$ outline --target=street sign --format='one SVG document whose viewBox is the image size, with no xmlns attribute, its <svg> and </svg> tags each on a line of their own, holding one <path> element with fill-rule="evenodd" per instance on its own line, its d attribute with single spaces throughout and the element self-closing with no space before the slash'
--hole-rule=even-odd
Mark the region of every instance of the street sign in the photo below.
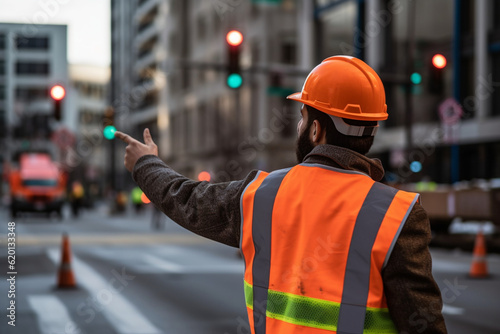
<svg viewBox="0 0 500 334">
<path fill-rule="evenodd" d="M 74 145 L 76 140 L 74 134 L 68 129 L 64 127 L 60 127 L 60 128 L 53 132 L 51 139 L 54 144 L 62 150 L 64 150 Z"/>
<path fill-rule="evenodd" d="M 448 124 L 450 125 L 458 123 L 461 118 L 463 114 L 463 108 L 455 99 L 450 97 L 440 104 L 439 109 L 439 113 L 441 120 L 444 124 Z"/>
</svg>

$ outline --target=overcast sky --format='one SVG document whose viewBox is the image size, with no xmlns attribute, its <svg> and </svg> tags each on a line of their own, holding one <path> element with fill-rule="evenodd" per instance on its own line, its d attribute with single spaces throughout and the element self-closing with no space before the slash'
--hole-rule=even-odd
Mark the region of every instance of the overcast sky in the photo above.
<svg viewBox="0 0 500 334">
<path fill-rule="evenodd" d="M 110 0 L 0 0 L 0 22 L 7 22 L 35 24 L 45 23 L 50 24 L 68 24 L 68 61 L 72 64 L 81 64 L 102 65 L 106 66 L 110 64 Z"/>
</svg>

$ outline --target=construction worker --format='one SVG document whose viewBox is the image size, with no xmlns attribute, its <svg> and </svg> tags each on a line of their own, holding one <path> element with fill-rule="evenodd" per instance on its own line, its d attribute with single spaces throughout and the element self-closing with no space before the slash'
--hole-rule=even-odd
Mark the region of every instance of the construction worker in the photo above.
<svg viewBox="0 0 500 334">
<path fill-rule="evenodd" d="M 79 214 L 80 208 L 83 204 L 84 196 L 84 189 L 82 185 L 79 181 L 74 181 L 71 186 L 70 199 L 71 207 L 73 216 L 76 218 Z"/>
<path fill-rule="evenodd" d="M 152 202 L 178 224 L 197 234 L 234 247 L 240 247 L 245 260 L 244 289 L 251 333 L 446 333 L 440 291 L 431 274 L 431 258 L 428 247 L 431 235 L 429 221 L 417 194 L 400 191 L 380 183 L 384 170 L 379 160 L 366 158 L 379 124 L 388 117 L 383 84 L 375 71 L 361 60 L 346 56 L 335 56 L 325 60 L 311 71 L 300 93 L 291 94 L 288 98 L 302 103 L 296 150 L 299 165 L 269 173 L 262 171 L 252 171 L 244 180 L 215 184 L 193 181 L 175 172 L 157 157 L 157 148 L 148 130 L 144 131 L 144 144 L 121 132 L 116 132 L 115 136 L 126 142 L 125 166 Z"/>
</svg>

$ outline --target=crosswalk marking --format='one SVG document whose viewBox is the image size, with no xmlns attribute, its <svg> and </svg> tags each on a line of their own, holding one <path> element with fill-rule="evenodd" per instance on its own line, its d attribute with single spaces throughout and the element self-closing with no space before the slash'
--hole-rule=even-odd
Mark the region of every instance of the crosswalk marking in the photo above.
<svg viewBox="0 0 500 334">
<path fill-rule="evenodd" d="M 155 256 L 149 254 L 144 256 L 144 261 L 153 268 L 155 268 L 159 270 L 159 272 L 166 272 L 179 273 L 183 272 L 183 267 L 173 262 L 165 260 Z"/>
<path fill-rule="evenodd" d="M 154 325 L 114 287 L 119 283 L 112 284 L 111 280 L 117 280 L 113 277 L 113 273 L 110 269 L 110 277 L 107 281 L 103 278 L 91 267 L 73 255 L 73 266 L 78 284 L 86 289 L 93 298 L 102 299 L 103 301 L 100 306 L 104 315 L 115 329 L 117 333 L 124 334 L 134 334 L 138 333 L 147 334 L 158 334 L 163 333 Z M 47 253 L 50 259 L 57 265 L 61 257 L 58 249 L 48 249 Z M 133 285 L 133 279 L 127 283 Z M 121 268 L 114 271 L 120 272 Z M 126 285 L 122 288 L 126 289 Z"/>
<path fill-rule="evenodd" d="M 243 274 L 244 268 L 243 263 L 235 262 L 236 263 L 218 264 L 212 258 L 210 262 L 206 260 L 204 264 L 188 263 L 181 265 L 169 260 L 166 260 L 156 256 L 148 254 L 149 255 L 144 256 L 144 261 L 148 265 L 137 266 L 133 268 L 138 270 L 139 272 L 160 273 L 186 273 L 193 274 L 200 273 L 198 274 L 207 273 L 239 273 Z"/>
<path fill-rule="evenodd" d="M 168 234 L 162 233 L 158 234 L 144 233 L 122 233 L 118 234 L 114 233 L 110 234 L 81 234 L 73 236 L 70 242 L 74 245 L 139 245 L 162 244 L 166 243 L 171 244 L 187 245 L 204 244 L 210 243 L 208 240 L 193 234 Z M 17 241 L 17 245 L 28 246 L 44 246 L 59 245 L 61 241 L 61 235 L 58 233 L 45 235 L 35 234 L 28 234 L 20 236 Z M 0 247 L 7 244 L 6 233 L 0 233 Z"/>
<path fill-rule="evenodd" d="M 123 266 L 132 272 L 150 274 L 160 274 L 164 273 L 181 274 L 239 274 L 243 275 L 244 269 L 243 259 L 237 258 L 235 251 L 234 258 L 222 256 L 201 250 L 186 249 L 177 245 L 155 245 L 139 252 L 134 249 L 126 249 L 103 247 L 95 247 L 83 251 L 95 258 L 105 259 Z"/>
<path fill-rule="evenodd" d="M 33 311 L 36 313 L 41 334 L 53 334 L 76 333 L 81 333 L 81 331 L 71 318 L 64 304 L 56 297 L 49 295 L 32 295 L 27 297 L 29 303 Z"/>
</svg>

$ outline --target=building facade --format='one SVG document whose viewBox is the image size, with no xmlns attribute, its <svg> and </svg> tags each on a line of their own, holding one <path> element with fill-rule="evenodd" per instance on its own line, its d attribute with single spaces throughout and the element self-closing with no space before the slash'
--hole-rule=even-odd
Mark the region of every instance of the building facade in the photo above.
<svg viewBox="0 0 500 334">
<path fill-rule="evenodd" d="M 315 16 L 319 22 L 321 39 L 320 58 L 335 53 L 345 53 L 361 57 L 379 72 L 385 85 L 389 119 L 382 123 L 383 128 L 378 134 L 371 153 L 383 160 L 389 180 L 397 182 L 419 181 L 424 178 L 443 183 L 480 178 L 490 179 L 500 177 L 500 112 L 499 70 L 500 66 L 499 2 L 490 0 L 453 0 L 335 1 L 319 0 Z M 432 57 L 440 53 L 448 60 L 445 68 L 437 73 L 432 64 Z M 461 107 L 461 116 L 453 117 L 454 111 L 442 103 L 452 97 Z M 413 73 L 417 73 L 417 84 L 408 82 Z M 412 169 L 411 162 L 417 162 Z"/>
<path fill-rule="evenodd" d="M 13 138 L 20 138 L 28 134 L 47 136 L 48 126 L 43 125 L 49 122 L 53 111 L 52 102 L 49 96 L 49 90 L 54 84 L 68 85 L 67 59 L 67 27 L 63 25 L 34 25 L 7 23 L 0 23 L 0 109 L 1 121 L 6 130 L 11 130 Z M 1 131 L 5 134 L 8 131 Z"/>
<path fill-rule="evenodd" d="M 55 158 L 58 154 L 50 140 L 52 131 L 61 124 L 54 119 L 54 104 L 49 94 L 50 88 L 58 84 L 68 88 L 67 56 L 67 27 L 63 25 L 47 25 L 4 23 L 0 23 L 0 145 L 3 149 L 0 153 L 0 164 L 5 181 L 11 164 L 15 159 L 15 154 L 19 151 L 29 149 L 49 151 Z M 67 121 L 67 104 L 64 100 L 61 105 L 62 122 Z M 6 182 L 1 187 L 1 192 L 5 192 Z"/>
<path fill-rule="evenodd" d="M 129 4 L 135 13 L 131 19 L 136 31 L 130 33 L 132 54 L 124 57 L 130 57 L 133 87 L 124 99 L 115 102 L 122 106 L 123 116 L 131 133 L 141 138 L 143 127 L 149 127 L 159 144 L 161 157 L 181 172 L 195 179 L 201 171 L 208 171 L 214 180 L 223 181 L 241 177 L 252 168 L 273 169 L 294 164 L 293 144 L 295 133 L 295 126 L 299 116 L 299 106 L 294 106 L 284 99 L 284 92 L 291 92 L 305 76 L 287 75 L 290 69 L 296 70 L 299 64 L 309 70 L 312 64 L 309 52 L 300 54 L 297 46 L 298 40 L 307 38 L 296 28 L 304 18 L 294 1 L 273 2 L 269 4 L 259 4 L 248 1 L 183 1 L 147 0 Z M 241 31 L 244 37 L 241 55 L 244 85 L 235 91 L 226 85 L 226 75 L 227 49 L 225 36 L 232 28 Z M 116 1 L 112 12 L 118 12 L 123 4 Z M 117 50 L 114 54 L 119 57 L 123 56 Z M 283 90 L 273 88 L 289 87 Z M 121 79 L 115 78 L 117 84 Z M 118 36 L 117 30 L 113 35 Z"/>
<path fill-rule="evenodd" d="M 74 134 L 76 143 L 74 148 L 75 152 L 79 157 L 80 162 L 73 171 L 72 177 L 85 181 L 84 185 L 89 191 L 92 190 L 93 194 L 102 194 L 105 187 L 106 172 L 108 168 L 108 163 L 105 139 L 103 137 L 103 120 L 108 109 L 108 89 L 110 73 L 110 68 L 92 65 L 79 65 L 71 64 L 69 67 L 69 73 L 70 87 L 68 93 L 68 102 L 70 105 L 71 125 L 71 129 Z"/>
<path fill-rule="evenodd" d="M 115 0 L 113 12 L 119 12 L 127 2 L 131 24 L 126 27 L 129 49 L 115 48 L 114 57 L 129 59 L 127 84 L 118 77 L 113 81 L 124 86 L 131 84 L 121 102 L 126 127 L 138 138 L 147 125 L 159 143 L 161 157 L 182 173 L 194 178 L 202 171 L 210 172 L 214 180 L 221 181 L 239 178 L 253 168 L 271 170 L 295 164 L 294 145 L 299 107 L 284 100 L 286 93 L 299 90 L 306 75 L 313 66 L 329 56 L 339 54 L 358 56 L 376 69 L 385 84 L 389 119 L 382 124 L 370 155 L 382 158 L 387 171 L 387 182 L 413 182 L 425 178 L 444 183 L 481 178 L 500 178 L 500 101 L 498 83 L 500 79 L 498 17 L 500 5 L 493 0 L 393 0 L 241 1 L 159 0 L 125 1 Z M 244 37 L 241 55 L 243 86 L 235 91 L 227 87 L 224 66 L 227 61 L 226 33 L 233 29 L 241 31 Z M 444 55 L 447 65 L 437 72 L 430 59 L 437 54 Z M 444 103 L 450 97 L 461 107 L 451 108 L 452 102 Z M 112 36 L 118 36 L 124 32 L 116 29 Z"/>
</svg>

